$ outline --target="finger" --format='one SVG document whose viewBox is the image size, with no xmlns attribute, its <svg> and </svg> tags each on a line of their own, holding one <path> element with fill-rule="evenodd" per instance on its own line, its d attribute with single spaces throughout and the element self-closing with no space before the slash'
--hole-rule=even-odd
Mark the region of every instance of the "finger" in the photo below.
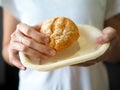
<svg viewBox="0 0 120 90">
<path fill-rule="evenodd" d="M 53 49 L 49 47 L 39 43 L 30 38 L 25 36 L 21 33 L 18 33 L 17 36 L 18 39 L 17 40 L 23 44 L 29 47 L 38 51 L 47 55 L 54 56 L 56 53 L 57 52 Z"/>
<path fill-rule="evenodd" d="M 12 48 L 18 51 L 20 51 L 29 56 L 36 57 L 36 58 L 44 60 L 48 58 L 47 56 L 35 50 L 28 47 L 23 44 L 18 42 L 14 42 L 13 47 Z"/>
<path fill-rule="evenodd" d="M 15 66 L 20 69 L 25 70 L 26 68 L 27 67 L 23 66 L 18 57 L 16 52 L 14 50 L 10 50 L 9 53 L 9 63 Z"/>
<path fill-rule="evenodd" d="M 22 43 L 28 46 L 28 47 L 32 47 L 30 48 L 37 50 L 42 53 L 50 56 L 54 56 L 56 53 L 57 52 L 53 49 L 47 46 L 36 42 L 29 38 L 25 37 L 22 37 L 25 39 L 22 39 Z"/>
<path fill-rule="evenodd" d="M 108 27 L 103 30 L 103 35 L 97 38 L 97 43 L 101 44 L 110 42 L 111 41 L 116 37 L 116 30 L 111 27 Z"/>
<path fill-rule="evenodd" d="M 33 28 L 25 24 L 21 23 L 17 25 L 17 29 L 21 31 L 22 33 L 31 38 L 37 41 L 38 42 L 44 43 L 48 43 L 49 42 L 49 38 L 44 35 L 45 34 L 40 33 Z"/>
<path fill-rule="evenodd" d="M 104 42 L 108 42 L 112 40 L 116 37 L 116 30 L 115 29 L 111 27 L 108 27 L 104 29 L 103 32 L 103 34 L 104 38 L 103 36 Z"/>
<path fill-rule="evenodd" d="M 96 64 L 98 62 L 95 60 L 91 60 L 93 61 L 83 62 L 85 63 L 80 63 L 72 65 L 73 66 L 77 66 L 86 67 Z"/>
<path fill-rule="evenodd" d="M 29 59 L 33 61 L 33 63 L 37 64 L 41 64 L 42 60 L 39 58 L 28 56 L 27 56 Z"/>
<path fill-rule="evenodd" d="M 40 31 L 42 24 L 41 22 L 40 24 L 38 24 L 34 26 L 32 27 L 39 32 L 40 32 Z"/>
</svg>

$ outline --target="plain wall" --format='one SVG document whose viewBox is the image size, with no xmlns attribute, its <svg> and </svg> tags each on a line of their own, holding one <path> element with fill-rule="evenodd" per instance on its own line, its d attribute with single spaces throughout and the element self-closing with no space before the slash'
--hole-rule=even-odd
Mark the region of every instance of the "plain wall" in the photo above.
<svg viewBox="0 0 120 90">
<path fill-rule="evenodd" d="M 5 82 L 5 64 L 2 57 L 1 53 L 2 45 L 2 9 L 0 7 L 0 84 L 4 84 Z"/>
</svg>

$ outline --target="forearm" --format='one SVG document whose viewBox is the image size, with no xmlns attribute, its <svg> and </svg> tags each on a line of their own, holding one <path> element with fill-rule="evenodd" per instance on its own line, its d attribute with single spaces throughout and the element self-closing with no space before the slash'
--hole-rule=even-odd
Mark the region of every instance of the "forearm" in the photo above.
<svg viewBox="0 0 120 90">
<path fill-rule="evenodd" d="M 4 46 L 4 48 L 2 50 L 2 55 L 5 61 L 9 64 L 9 60 L 8 53 L 8 45 Z"/>
<path fill-rule="evenodd" d="M 2 45 L 2 53 L 3 57 L 8 64 L 9 61 L 8 50 L 9 42 L 10 44 L 10 39 L 11 35 L 15 29 L 17 24 L 20 22 L 6 10 L 3 10 L 3 38 L 2 42 L 3 40 Z"/>
</svg>

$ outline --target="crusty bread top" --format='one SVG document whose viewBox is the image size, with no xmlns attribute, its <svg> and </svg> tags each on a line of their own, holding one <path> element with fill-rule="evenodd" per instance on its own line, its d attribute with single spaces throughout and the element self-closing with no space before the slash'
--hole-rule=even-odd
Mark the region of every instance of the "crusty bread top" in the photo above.
<svg viewBox="0 0 120 90">
<path fill-rule="evenodd" d="M 79 33 L 78 29 L 75 23 L 71 20 L 65 17 L 54 17 L 56 18 L 52 18 L 45 21 L 42 25 L 40 32 L 45 33 L 43 34 L 47 35 L 50 39 L 49 45 L 48 43 L 47 45 L 53 48 L 57 51 L 60 51 L 66 48 L 67 48 L 75 42 L 79 37 L 80 36 Z"/>
</svg>

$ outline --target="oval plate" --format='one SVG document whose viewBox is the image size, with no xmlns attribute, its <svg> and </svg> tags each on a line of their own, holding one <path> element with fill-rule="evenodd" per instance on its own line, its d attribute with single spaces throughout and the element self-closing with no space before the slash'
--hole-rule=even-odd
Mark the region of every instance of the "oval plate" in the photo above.
<svg viewBox="0 0 120 90">
<path fill-rule="evenodd" d="M 47 60 L 41 60 L 40 64 L 35 63 L 27 57 L 21 52 L 19 52 L 19 56 L 22 63 L 22 64 L 28 68 L 35 69 L 33 70 L 47 71 L 56 69 L 64 67 L 70 65 L 86 62 L 97 58 L 103 54 L 104 54 L 107 49 L 108 49 L 110 44 L 108 43 L 100 45 L 96 44 L 96 38 L 97 38 L 102 35 L 102 32 L 98 29 L 92 26 L 86 25 L 78 25 L 78 27 L 80 32 L 80 36 L 78 40 L 73 45 L 66 49 L 62 51 L 58 52 L 56 56 L 52 57 Z"/>
</svg>

